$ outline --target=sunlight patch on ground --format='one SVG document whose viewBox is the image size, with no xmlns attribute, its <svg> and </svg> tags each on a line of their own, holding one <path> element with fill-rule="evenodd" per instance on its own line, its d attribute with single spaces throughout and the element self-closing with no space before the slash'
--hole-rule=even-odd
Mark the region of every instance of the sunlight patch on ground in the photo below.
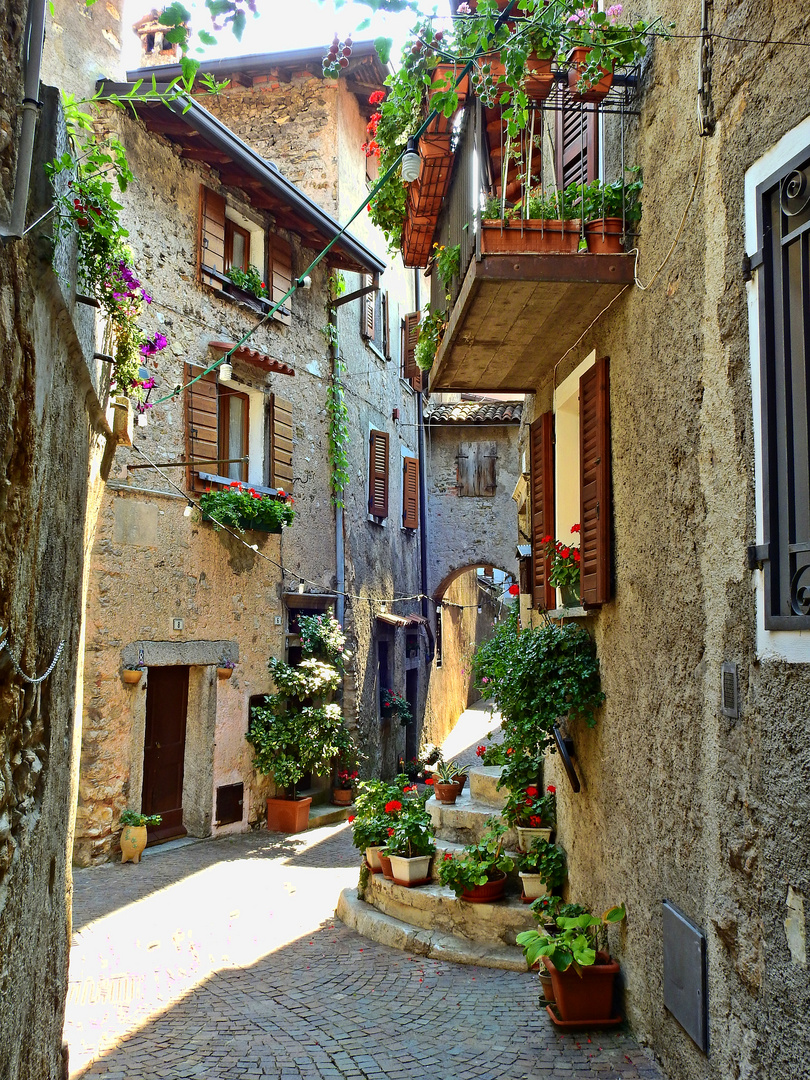
<svg viewBox="0 0 810 1080">
<path fill-rule="evenodd" d="M 475 746 L 485 741 L 489 732 L 493 733 L 493 742 L 500 742 L 500 715 L 492 709 L 491 703 L 487 701 L 480 701 L 463 712 L 453 730 L 447 737 L 442 745 L 444 759 L 449 761 L 467 751 L 472 748 L 472 756 L 467 765 L 476 765 L 474 751 Z"/>
</svg>

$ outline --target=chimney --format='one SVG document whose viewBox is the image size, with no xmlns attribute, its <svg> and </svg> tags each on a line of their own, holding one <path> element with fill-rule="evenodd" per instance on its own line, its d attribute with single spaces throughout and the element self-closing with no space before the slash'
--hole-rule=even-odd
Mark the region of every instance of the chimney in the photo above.
<svg viewBox="0 0 810 1080">
<path fill-rule="evenodd" d="M 164 34 L 172 28 L 161 24 L 159 20 L 160 11 L 154 9 L 144 16 L 133 25 L 133 29 L 141 41 L 141 67 L 158 66 L 176 62 L 179 56 L 179 45 L 164 40 Z"/>
</svg>

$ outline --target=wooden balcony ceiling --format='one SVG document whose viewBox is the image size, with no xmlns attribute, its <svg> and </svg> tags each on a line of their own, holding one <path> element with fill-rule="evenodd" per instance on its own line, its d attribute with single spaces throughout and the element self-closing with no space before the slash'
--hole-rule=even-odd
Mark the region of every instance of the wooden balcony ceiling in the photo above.
<svg viewBox="0 0 810 1080">
<path fill-rule="evenodd" d="M 486 256 L 471 263 L 450 318 L 450 322 L 431 371 L 430 388 L 436 391 L 476 391 L 531 392 L 602 310 L 624 287 L 634 281 L 634 255 L 550 254 L 501 254 Z"/>
</svg>

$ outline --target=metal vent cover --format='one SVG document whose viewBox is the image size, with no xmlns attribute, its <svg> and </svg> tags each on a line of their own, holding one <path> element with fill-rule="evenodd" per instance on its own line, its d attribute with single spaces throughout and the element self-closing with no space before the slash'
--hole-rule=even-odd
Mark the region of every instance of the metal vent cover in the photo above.
<svg viewBox="0 0 810 1080">
<path fill-rule="evenodd" d="M 706 935 L 669 901 L 663 900 L 663 932 L 664 1004 L 703 1052 L 707 1051 L 708 1046 L 706 947 Z"/>
<path fill-rule="evenodd" d="M 738 674 L 737 665 L 731 662 L 723 662 L 721 668 L 721 711 L 722 715 L 735 719 L 739 717 Z"/>
<path fill-rule="evenodd" d="M 243 809 L 244 791 L 243 782 L 231 785 L 219 786 L 216 790 L 216 824 L 221 825 L 243 821 Z"/>
</svg>

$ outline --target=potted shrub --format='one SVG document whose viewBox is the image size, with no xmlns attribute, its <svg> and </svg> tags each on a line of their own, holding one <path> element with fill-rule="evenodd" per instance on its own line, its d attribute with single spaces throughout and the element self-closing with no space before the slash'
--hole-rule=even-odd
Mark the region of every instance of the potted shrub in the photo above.
<svg viewBox="0 0 810 1080">
<path fill-rule="evenodd" d="M 541 539 L 541 545 L 544 549 L 550 566 L 549 580 L 552 586 L 560 588 L 562 605 L 568 607 L 578 606 L 580 601 L 581 556 L 579 547 L 574 545 L 573 541 L 566 543 L 547 535 Z M 571 534 L 577 539 L 581 528 L 579 523 L 571 526 Z"/>
<path fill-rule="evenodd" d="M 285 527 L 291 525 L 295 517 L 292 498 L 279 491 L 277 496 L 262 494 L 240 481 L 232 481 L 228 487 L 207 491 L 200 496 L 199 505 L 204 521 L 211 521 L 215 528 L 223 526 L 239 531 L 251 530 L 278 533 Z"/>
<path fill-rule="evenodd" d="M 627 225 L 637 223 L 641 216 L 640 194 L 643 184 L 638 168 L 631 170 L 634 179 L 625 183 L 620 180 L 609 183 L 596 180 L 580 189 L 579 202 L 582 217 L 585 221 L 584 229 L 589 252 L 600 254 L 615 254 L 625 251 L 625 229 Z"/>
<path fill-rule="evenodd" d="M 126 810 L 121 814 L 120 823 L 123 827 L 120 839 L 120 843 L 122 855 L 121 864 L 128 862 L 139 863 L 141 855 L 147 843 L 147 829 L 161 824 L 162 820 L 162 815 L 147 815 L 137 812 Z"/>
<path fill-rule="evenodd" d="M 517 863 L 519 874 L 523 884 L 523 896 L 526 901 L 533 900 L 560 887 L 565 879 L 565 856 L 561 848 L 539 837 L 533 843 L 529 851 L 518 858 Z"/>
<path fill-rule="evenodd" d="M 623 921 L 626 913 L 623 904 L 609 909 L 600 919 L 586 912 L 572 918 L 561 916 L 556 917 L 557 931 L 550 934 L 536 930 L 529 930 L 517 935 L 516 941 L 523 949 L 529 968 L 540 959 L 551 976 L 559 1020 L 549 1008 L 549 1014 L 556 1023 L 604 1023 L 616 1020 L 611 1017 L 614 981 L 620 969 L 618 962 L 613 962 L 606 951 L 598 949 L 599 936 L 606 942 L 606 926 Z"/>
<path fill-rule="evenodd" d="M 401 801 L 405 792 L 411 790 L 407 777 L 400 775 L 392 782 L 377 780 L 360 781 L 357 787 L 357 794 L 355 802 L 355 814 L 348 819 L 352 826 L 352 838 L 354 846 L 365 854 L 367 864 L 374 874 L 382 871 L 378 853 L 388 840 L 388 830 L 391 826 L 390 811 L 386 811 L 386 805 L 394 801 Z"/>
<path fill-rule="evenodd" d="M 412 712 L 411 707 L 407 699 L 397 694 L 391 689 L 382 690 L 381 697 L 381 715 L 385 717 L 396 715 L 401 725 L 405 726 L 412 720 Z"/>
<path fill-rule="evenodd" d="M 333 805 L 346 806 L 351 805 L 354 785 L 358 775 L 357 769 L 351 769 L 351 766 L 341 762 L 338 766 L 332 792 L 332 801 Z"/>
<path fill-rule="evenodd" d="M 457 780 L 460 770 L 465 768 L 453 762 L 446 762 L 442 761 L 437 764 L 432 777 L 435 797 L 438 802 L 449 805 L 455 804 L 456 800 L 462 789 L 461 783 Z"/>
<path fill-rule="evenodd" d="M 498 818 L 492 817 L 487 820 L 487 827 L 480 841 L 466 847 L 459 857 L 446 852 L 439 866 L 439 877 L 442 884 L 449 886 L 458 898 L 474 903 L 492 902 L 502 897 L 505 890 L 507 873 L 514 868 L 514 861 L 502 851 L 502 846 L 506 825 Z"/>
<path fill-rule="evenodd" d="M 419 335 L 414 354 L 415 362 L 421 371 L 430 371 L 447 326 L 447 312 L 443 310 L 433 312 L 428 304 L 422 319 L 419 324 Z"/>
<path fill-rule="evenodd" d="M 276 785 L 285 790 L 285 798 L 267 798 L 267 828 L 276 831 L 297 832 L 306 829 L 311 798 L 298 799 L 296 788 L 302 777 L 312 771 L 327 771 L 336 756 L 353 757 L 356 753 L 339 705 L 329 701 L 343 679 L 339 665 L 327 663 L 308 654 L 306 645 L 302 645 L 304 659 L 294 668 L 274 657 L 269 658 L 268 666 L 276 686 L 276 694 L 266 695 L 264 705 L 252 707 L 247 738 L 254 749 L 253 765 L 260 771 L 272 776 Z"/>
<path fill-rule="evenodd" d="M 549 843 L 556 822 L 556 788 L 553 784 L 548 786 L 545 793 L 541 794 L 539 786 L 530 784 L 523 788 L 519 787 L 509 791 L 502 814 L 505 820 L 517 829 L 519 850 L 527 853 L 536 839 L 541 839 Z"/>
<path fill-rule="evenodd" d="M 409 887 L 430 881 L 430 863 L 435 849 L 432 820 L 424 805 L 428 796 L 412 794 L 401 802 L 397 800 L 394 810 L 393 821 L 384 850 L 381 854 L 387 855 L 390 860 L 395 883 Z"/>
</svg>

